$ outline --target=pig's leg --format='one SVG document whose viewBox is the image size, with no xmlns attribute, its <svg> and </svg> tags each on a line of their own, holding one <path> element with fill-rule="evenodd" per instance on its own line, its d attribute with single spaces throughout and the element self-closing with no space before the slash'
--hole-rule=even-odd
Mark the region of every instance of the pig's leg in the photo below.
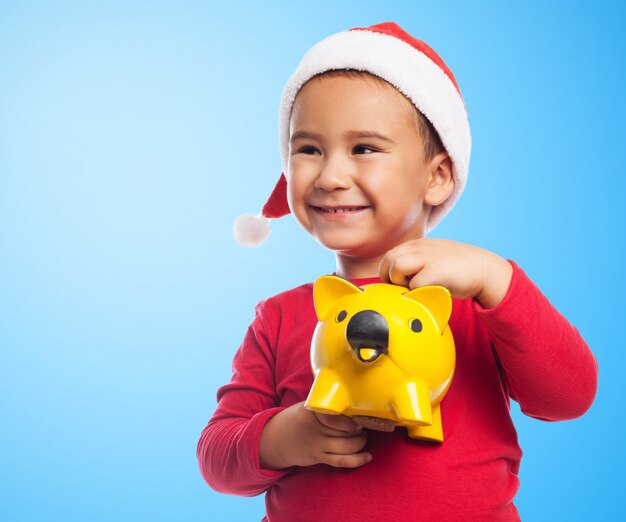
<svg viewBox="0 0 626 522">
<path fill-rule="evenodd" d="M 432 425 L 428 426 L 411 426 L 407 428 L 408 433 L 411 438 L 422 439 L 438 442 L 443 442 L 443 432 L 442 428 L 440 407 L 438 404 L 432 411 Z"/>
<path fill-rule="evenodd" d="M 395 391 L 392 398 L 392 404 L 396 414 L 399 424 L 410 425 L 430 425 L 432 422 L 432 416 L 429 392 L 426 384 L 422 382 L 409 381 L 400 385 Z"/>
<path fill-rule="evenodd" d="M 305 407 L 318 413 L 337 414 L 342 414 L 350 405 L 350 395 L 347 387 L 339 375 L 334 370 L 327 368 L 321 368 L 317 373 L 308 397 L 305 403 Z"/>
</svg>

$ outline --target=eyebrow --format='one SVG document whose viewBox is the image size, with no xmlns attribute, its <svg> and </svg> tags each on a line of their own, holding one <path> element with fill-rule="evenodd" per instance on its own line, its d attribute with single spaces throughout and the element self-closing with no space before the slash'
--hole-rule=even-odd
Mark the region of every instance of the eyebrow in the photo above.
<svg viewBox="0 0 626 522">
<path fill-rule="evenodd" d="M 390 143 L 395 143 L 392 139 L 375 131 L 367 130 L 355 130 L 346 132 L 345 136 L 349 138 L 363 138 L 361 139 L 373 138 Z M 303 130 L 304 131 L 297 131 L 290 137 L 290 142 L 293 142 L 299 139 L 319 139 L 323 136 L 317 133 Z"/>
<path fill-rule="evenodd" d="M 321 135 L 317 133 L 308 131 L 296 131 L 296 132 L 292 134 L 290 138 L 290 142 L 293 142 L 299 139 L 317 139 L 321 138 Z"/>
<path fill-rule="evenodd" d="M 359 131 L 350 131 L 346 133 L 346 136 L 352 138 L 363 138 L 361 139 L 373 138 L 389 143 L 394 143 L 394 141 L 389 137 L 372 130 L 361 130 Z"/>
</svg>

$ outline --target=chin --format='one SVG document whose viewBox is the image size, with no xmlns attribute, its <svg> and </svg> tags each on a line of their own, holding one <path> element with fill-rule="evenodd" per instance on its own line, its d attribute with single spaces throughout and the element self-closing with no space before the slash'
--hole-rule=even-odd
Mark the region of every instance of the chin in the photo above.
<svg viewBox="0 0 626 522">
<path fill-rule="evenodd" d="M 382 257 L 387 250 L 380 252 L 381 249 L 374 249 L 368 244 L 350 244 L 350 245 L 343 243 L 344 244 L 324 245 L 327 249 L 331 250 L 335 254 L 356 259 L 369 260 L 376 257 Z"/>
<path fill-rule="evenodd" d="M 380 241 L 380 239 L 368 237 L 357 237 L 349 233 L 339 235 L 335 234 L 331 235 L 320 234 L 314 235 L 314 238 L 323 246 L 335 254 L 359 259 L 371 259 L 377 257 L 381 257 L 393 246 L 387 242 Z"/>
<path fill-rule="evenodd" d="M 334 237 L 321 234 L 314 235 L 314 237 L 319 243 L 328 249 L 338 253 L 342 253 L 349 250 L 358 249 L 362 244 L 361 240 L 356 242 L 354 237 Z"/>
</svg>

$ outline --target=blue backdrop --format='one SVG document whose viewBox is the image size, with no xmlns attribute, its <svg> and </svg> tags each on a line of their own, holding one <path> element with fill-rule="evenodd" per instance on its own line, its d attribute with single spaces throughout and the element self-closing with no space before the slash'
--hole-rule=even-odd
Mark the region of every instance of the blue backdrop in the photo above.
<svg viewBox="0 0 626 522">
<path fill-rule="evenodd" d="M 0 519 L 10 521 L 260 520 L 263 512 L 262 498 L 246 499 L 215 494 L 202 482 L 195 460 L 196 440 L 215 406 L 215 389 L 230 378 L 230 362 L 260 299 L 333 270 L 333 258 L 287 218 L 274 223 L 273 237 L 261 250 L 237 248 L 231 237 L 232 219 L 240 213 L 258 211 L 278 176 L 277 110 L 281 89 L 303 53 L 319 39 L 345 28 L 393 20 L 432 45 L 455 72 L 469 109 L 474 144 L 468 188 L 454 211 L 432 234 L 481 246 L 517 261 L 586 338 L 600 362 L 600 388 L 593 408 L 580 420 L 551 424 L 526 418 L 513 406 L 524 456 L 517 504 L 524 520 L 612 520 L 622 512 L 625 426 L 620 397 L 625 344 L 619 332 L 623 323 L 624 169 L 621 163 L 624 138 L 626 61 L 625 12 L 621 2 L 388 2 L 319 0 L 315 2 L 123 2 L 0 2 L 0 416 Z"/>
</svg>

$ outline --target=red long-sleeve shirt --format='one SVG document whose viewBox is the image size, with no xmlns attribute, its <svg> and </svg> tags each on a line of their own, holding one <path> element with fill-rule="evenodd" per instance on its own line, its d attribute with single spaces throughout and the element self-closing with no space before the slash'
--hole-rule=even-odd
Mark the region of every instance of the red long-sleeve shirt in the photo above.
<svg viewBox="0 0 626 522">
<path fill-rule="evenodd" d="M 454 380 L 441 406 L 444 441 L 440 444 L 411 439 L 401 427 L 390 433 L 370 431 L 366 450 L 373 455 L 373 462 L 357 469 L 339 469 L 324 465 L 297 467 L 283 472 L 260 469 L 258 453 L 261 433 L 268 419 L 283 409 L 306 399 L 314 378 L 310 364 L 310 340 L 317 321 L 314 310 L 311 283 L 283 293 L 258 304 L 255 317 L 234 360 L 232 381 L 218 390 L 218 407 L 202 434 L 197 448 L 202 477 L 217 491 L 241 495 L 256 495 L 266 491 L 267 519 L 273 522 L 373 520 L 400 521 L 422 520 L 507 521 L 520 519 L 512 501 L 518 489 L 518 470 L 522 454 L 510 415 L 509 396 L 518 402 L 525 414 L 544 420 L 565 420 L 582 415 L 592 404 L 597 384 L 597 367 L 594 357 L 577 331 L 557 312 L 515 263 L 510 288 L 500 305 L 485 311 L 473 300 L 454 300 L 450 325 L 455 341 L 457 356 Z M 380 280 L 354 280 L 359 286 Z"/>
</svg>

